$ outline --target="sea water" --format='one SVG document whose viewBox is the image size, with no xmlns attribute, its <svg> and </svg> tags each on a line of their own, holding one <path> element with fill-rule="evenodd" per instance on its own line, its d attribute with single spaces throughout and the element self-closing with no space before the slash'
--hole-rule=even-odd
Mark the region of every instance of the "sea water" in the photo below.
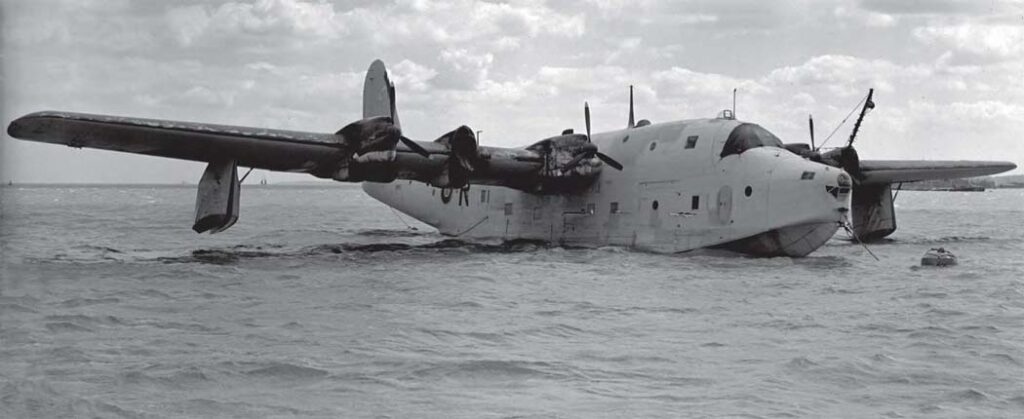
<svg viewBox="0 0 1024 419">
<path fill-rule="evenodd" d="M 1024 401 L 1024 189 L 977 192 L 901 192 L 896 199 L 898 231 L 885 242 L 868 247 L 880 261 L 842 234 L 806 258 L 752 258 L 721 251 L 699 251 L 678 255 L 649 254 L 616 247 L 577 250 L 534 243 L 468 243 L 453 241 L 371 199 L 356 186 L 244 186 L 239 223 L 220 235 L 198 235 L 191 232 L 195 187 L 111 186 L 14 186 L 0 188 L 0 276 L 0 417 L 588 417 L 1023 417 Z M 922 253 L 939 245 L 959 255 L 958 267 L 919 268 Z"/>
</svg>

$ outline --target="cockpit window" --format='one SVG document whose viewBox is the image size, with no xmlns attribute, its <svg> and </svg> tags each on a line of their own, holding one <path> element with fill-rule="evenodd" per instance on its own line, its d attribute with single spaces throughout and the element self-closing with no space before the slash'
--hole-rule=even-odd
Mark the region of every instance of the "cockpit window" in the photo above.
<svg viewBox="0 0 1024 419">
<path fill-rule="evenodd" d="M 758 125 L 750 123 L 743 123 L 732 130 L 723 148 L 720 157 L 724 157 L 734 154 L 740 154 L 749 149 L 760 147 L 783 147 L 782 141 L 773 134 Z"/>
</svg>

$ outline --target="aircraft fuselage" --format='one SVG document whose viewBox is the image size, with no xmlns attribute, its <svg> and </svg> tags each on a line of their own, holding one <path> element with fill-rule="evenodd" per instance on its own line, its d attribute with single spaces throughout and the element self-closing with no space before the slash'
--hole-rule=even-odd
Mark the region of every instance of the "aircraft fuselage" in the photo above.
<svg viewBox="0 0 1024 419">
<path fill-rule="evenodd" d="M 439 230 L 442 234 L 470 240 L 503 239 L 541 240 L 558 244 L 593 247 L 609 245 L 626 246 L 661 253 L 682 252 L 702 247 L 721 246 L 753 254 L 803 256 L 823 245 L 833 235 L 850 207 L 850 177 L 840 169 L 809 161 L 784 149 L 770 146 L 755 147 L 721 157 L 728 138 L 743 123 L 734 119 L 718 118 L 670 122 L 596 134 L 591 139 L 601 150 L 626 166 L 621 172 L 594 162 L 601 170 L 588 188 L 569 194 L 536 194 L 500 186 L 474 185 L 465 189 L 444 189 L 409 180 L 381 183 L 364 182 L 363 189 L 376 199 Z"/>
</svg>

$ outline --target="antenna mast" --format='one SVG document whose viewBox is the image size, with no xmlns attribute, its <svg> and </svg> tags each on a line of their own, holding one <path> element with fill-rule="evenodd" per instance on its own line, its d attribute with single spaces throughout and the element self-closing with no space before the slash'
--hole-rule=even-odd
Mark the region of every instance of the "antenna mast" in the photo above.
<svg viewBox="0 0 1024 419">
<path fill-rule="evenodd" d="M 736 100 L 737 88 L 734 88 L 733 91 L 733 102 L 732 111 L 733 117 L 735 120 L 736 114 Z"/>
<path fill-rule="evenodd" d="M 863 119 L 866 113 L 869 109 L 873 109 L 875 105 L 872 99 L 873 95 L 873 88 L 870 88 L 864 105 L 855 124 L 848 141 L 847 147 L 851 146 L 858 132 Z"/>
</svg>

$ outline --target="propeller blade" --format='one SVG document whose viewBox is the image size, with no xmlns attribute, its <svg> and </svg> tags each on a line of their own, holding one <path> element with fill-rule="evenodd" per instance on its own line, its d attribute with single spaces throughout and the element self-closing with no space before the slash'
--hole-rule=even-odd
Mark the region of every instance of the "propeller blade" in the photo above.
<svg viewBox="0 0 1024 419">
<path fill-rule="evenodd" d="M 455 157 L 456 161 L 461 168 L 469 172 L 475 171 L 475 168 L 471 161 L 465 156 L 458 156 L 450 157 L 450 159 Z"/>
<path fill-rule="evenodd" d="M 591 138 L 591 121 L 590 114 L 589 105 L 586 101 L 585 104 L 585 119 L 587 138 L 588 142 L 590 142 Z"/>
<path fill-rule="evenodd" d="M 813 117 L 811 114 L 808 118 L 810 135 L 811 148 L 812 150 L 816 150 L 815 143 L 815 135 Z"/>
<path fill-rule="evenodd" d="M 851 147 L 859 131 L 862 122 L 866 114 L 869 109 L 873 109 L 875 105 L 872 99 L 873 97 L 873 88 L 870 88 L 867 96 L 864 100 L 864 105 L 861 111 L 850 135 L 847 145 L 847 147 Z"/>
<path fill-rule="evenodd" d="M 425 149 L 414 141 L 404 136 L 400 136 L 400 141 L 408 147 L 414 152 L 426 158 L 430 158 L 430 153 Z"/>
<path fill-rule="evenodd" d="M 596 155 L 598 158 L 606 164 L 620 171 L 624 170 L 623 169 L 623 165 L 603 153 L 597 152 Z"/>
<path fill-rule="evenodd" d="M 586 158 L 587 158 L 589 153 L 584 152 L 578 154 L 571 160 L 562 166 L 561 170 L 566 171 L 576 167 L 578 165 Z"/>
<path fill-rule="evenodd" d="M 629 110 L 628 128 L 635 128 L 634 111 L 633 88 L 632 84 L 630 86 Z"/>
</svg>

